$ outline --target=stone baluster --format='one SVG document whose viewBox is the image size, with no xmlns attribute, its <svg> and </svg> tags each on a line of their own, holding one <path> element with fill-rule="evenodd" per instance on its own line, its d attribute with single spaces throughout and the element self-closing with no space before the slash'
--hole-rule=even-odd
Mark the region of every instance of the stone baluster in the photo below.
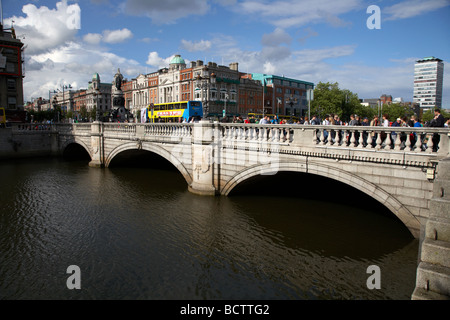
<svg viewBox="0 0 450 320">
<path fill-rule="evenodd" d="M 375 148 L 376 150 L 380 150 L 382 146 L 382 141 L 383 143 L 381 136 L 381 131 L 375 131 L 376 135 L 377 133 L 377 138 L 375 142 Z"/>
<path fill-rule="evenodd" d="M 267 130 L 263 127 L 260 127 L 259 130 L 259 141 L 262 142 L 263 142 L 265 137 L 266 131 Z"/>
<path fill-rule="evenodd" d="M 253 132 L 252 132 L 253 134 L 252 141 L 258 141 L 259 139 L 258 140 L 259 131 L 257 127 L 255 127 L 257 126 L 253 127 Z"/>
<path fill-rule="evenodd" d="M 361 130 L 359 134 L 358 147 L 359 148 L 365 148 L 364 143 L 364 130 Z M 367 134 L 367 131 L 366 132 Z"/>
<path fill-rule="evenodd" d="M 422 152 L 422 135 L 420 133 L 416 133 L 416 139 L 414 152 L 416 152 L 417 153 Z"/>
<path fill-rule="evenodd" d="M 335 141 L 333 145 L 334 146 L 339 147 L 340 145 L 340 130 L 335 130 Z"/>
<path fill-rule="evenodd" d="M 273 131 L 272 137 L 273 137 L 272 139 L 274 143 L 279 143 L 280 137 L 282 134 L 282 130 L 284 129 L 278 128 L 274 128 Z"/>
<path fill-rule="evenodd" d="M 386 132 L 386 138 L 384 142 L 385 146 L 385 149 L 391 149 L 391 132 L 387 131 L 389 132 Z"/>
<path fill-rule="evenodd" d="M 366 148 L 371 149 L 375 148 L 373 146 L 373 133 L 372 131 L 368 131 L 367 134 L 367 143 Z"/>
<path fill-rule="evenodd" d="M 356 147 L 355 141 L 356 143 L 355 134 L 355 130 L 350 130 L 350 136 L 351 134 L 350 143 L 349 147 L 353 148 Z"/>
<path fill-rule="evenodd" d="M 325 138 L 324 129 L 322 128 L 323 129 L 319 129 L 320 131 L 319 145 L 325 145 Z"/>
<path fill-rule="evenodd" d="M 273 132 L 274 134 L 273 130 L 275 130 L 271 127 L 272 128 L 268 128 L 267 141 L 270 142 L 272 141 L 273 137 Z"/>
<path fill-rule="evenodd" d="M 401 132 L 395 132 L 397 133 L 396 138 L 394 142 L 394 150 L 398 150 L 397 151 L 401 150 Z"/>
<path fill-rule="evenodd" d="M 427 146 L 426 153 L 431 153 L 433 152 L 433 148 L 434 144 L 433 141 L 433 134 L 427 134 L 428 139 L 427 142 Z"/>
<path fill-rule="evenodd" d="M 408 151 L 412 151 L 411 140 L 411 132 L 406 132 L 406 137 L 405 148 L 404 150 Z"/>
</svg>

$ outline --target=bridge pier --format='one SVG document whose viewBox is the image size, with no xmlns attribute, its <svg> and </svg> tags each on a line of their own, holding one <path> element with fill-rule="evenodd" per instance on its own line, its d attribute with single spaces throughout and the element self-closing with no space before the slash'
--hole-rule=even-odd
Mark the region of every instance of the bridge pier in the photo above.
<svg viewBox="0 0 450 320">
<path fill-rule="evenodd" d="M 192 169 L 192 182 L 188 188 L 190 192 L 200 195 L 217 195 L 218 191 L 214 183 L 215 178 L 214 169 L 214 154 L 215 150 L 214 137 L 214 124 L 203 120 L 193 126 L 193 132 L 192 157 L 193 164 Z"/>
<path fill-rule="evenodd" d="M 89 162 L 89 166 L 99 168 L 104 167 L 105 163 L 104 162 L 104 153 L 103 130 L 103 123 L 97 121 L 92 123 L 91 128 L 91 149 L 92 147 L 91 161 Z"/>
<path fill-rule="evenodd" d="M 426 224 L 424 238 L 421 244 L 420 253 L 420 262 L 417 270 L 416 287 L 412 296 L 412 300 L 450 300 L 450 157 L 439 161 L 438 171 L 433 190 L 433 197 L 430 202 L 430 216 Z"/>
</svg>

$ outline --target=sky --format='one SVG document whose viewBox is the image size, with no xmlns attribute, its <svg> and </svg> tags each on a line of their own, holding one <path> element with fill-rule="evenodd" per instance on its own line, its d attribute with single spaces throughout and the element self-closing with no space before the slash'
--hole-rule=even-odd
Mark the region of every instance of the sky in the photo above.
<svg viewBox="0 0 450 320">
<path fill-rule="evenodd" d="M 239 71 L 249 73 L 266 73 L 315 83 L 322 82 L 339 83 L 339 87 L 356 93 L 360 99 L 377 98 L 384 94 L 413 101 L 414 62 L 425 57 L 433 56 L 444 60 L 443 108 L 450 108 L 450 0 L 415 0 L 399 1 L 377 0 L 196 0 L 63 0 L 59 1 L 41 0 L 2 0 L 4 29 L 14 26 L 17 36 L 25 45 L 25 64 L 24 95 L 25 101 L 40 97 L 49 98 L 49 93 L 68 85 L 75 89 L 86 88 L 94 73 L 99 73 L 102 82 L 111 83 L 118 68 L 127 80 L 168 67 L 171 58 L 179 53 L 187 62 L 201 60 L 227 66 L 233 62 L 239 62 Z"/>
</svg>

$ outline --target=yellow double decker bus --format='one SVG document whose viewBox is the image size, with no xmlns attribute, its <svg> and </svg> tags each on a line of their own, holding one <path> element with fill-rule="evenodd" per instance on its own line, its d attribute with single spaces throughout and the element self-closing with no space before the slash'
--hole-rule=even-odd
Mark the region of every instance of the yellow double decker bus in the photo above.
<svg viewBox="0 0 450 320">
<path fill-rule="evenodd" d="M 182 101 L 180 102 L 165 103 L 155 104 L 151 104 L 147 107 L 148 121 L 153 123 L 160 122 L 188 122 L 192 119 L 199 119 L 203 117 L 203 112 L 202 103 L 199 101 Z"/>
</svg>

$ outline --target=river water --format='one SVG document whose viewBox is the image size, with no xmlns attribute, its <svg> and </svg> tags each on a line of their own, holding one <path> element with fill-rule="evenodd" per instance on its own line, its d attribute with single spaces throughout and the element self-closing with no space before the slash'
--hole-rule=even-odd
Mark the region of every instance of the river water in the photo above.
<svg viewBox="0 0 450 320">
<path fill-rule="evenodd" d="M 61 158 L 0 161 L 1 184 L 0 231 L 0 299 L 347 299 L 409 299 L 414 289 L 418 254 L 418 242 L 394 216 L 376 203 L 360 194 L 327 180 L 296 174 L 284 174 L 251 181 L 239 187 L 228 197 L 202 197 L 190 193 L 182 176 L 175 170 L 152 165 L 142 166 L 119 166 L 101 169 L 89 167 L 86 161 L 68 161 Z M 81 290 L 69 290 L 66 283 L 71 274 L 66 271 L 71 264 L 80 267 Z M 371 264 L 380 267 L 381 288 L 369 290 L 367 281 L 371 274 L 366 271 Z"/>
</svg>

